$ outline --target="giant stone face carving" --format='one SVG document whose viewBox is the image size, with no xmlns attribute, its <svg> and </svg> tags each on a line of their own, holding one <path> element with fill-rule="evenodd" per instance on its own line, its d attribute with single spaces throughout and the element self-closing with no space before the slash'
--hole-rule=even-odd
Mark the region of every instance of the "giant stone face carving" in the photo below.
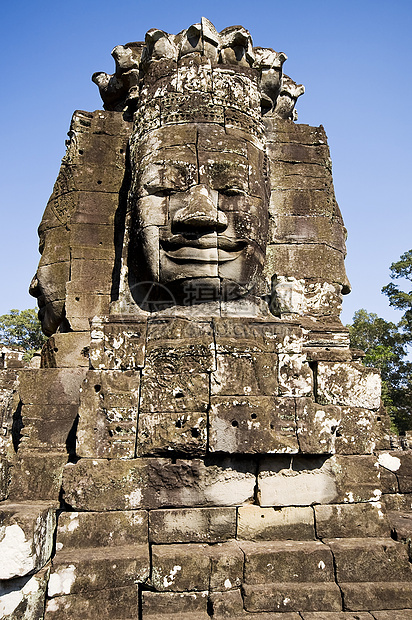
<svg viewBox="0 0 412 620">
<path fill-rule="evenodd" d="M 246 132 L 237 132 L 236 137 L 222 127 L 205 123 L 161 128 L 143 137 L 133 151 L 132 162 L 135 172 L 131 196 L 132 219 L 135 223 L 129 259 L 132 276 L 137 283 L 145 281 L 168 289 L 177 303 L 186 304 L 204 300 L 235 299 L 249 292 L 256 282 L 264 263 L 267 228 L 267 203 L 264 153 Z"/>
<path fill-rule="evenodd" d="M 293 106 L 305 89 L 283 74 L 284 53 L 254 46 L 247 30 L 237 25 L 218 32 L 205 18 L 175 36 L 154 28 L 147 33 L 145 41 L 118 46 L 112 52 L 117 67 L 113 76 L 100 72 L 93 75 L 103 99 L 105 112 L 76 112 L 72 119 L 67 152 L 41 226 L 42 257 L 30 291 L 38 299 L 43 330 L 48 336 L 57 331 L 87 331 L 94 316 L 140 316 L 163 309 L 187 316 L 196 311 L 189 308 L 198 303 L 197 315 L 252 315 L 324 313 L 339 312 L 340 294 L 347 281 L 343 263 L 345 253 L 343 224 L 333 194 L 324 132 L 308 134 L 291 121 L 297 118 Z M 322 299 L 325 294 L 334 299 L 327 305 Z M 209 307 L 205 302 L 219 302 Z"/>
</svg>

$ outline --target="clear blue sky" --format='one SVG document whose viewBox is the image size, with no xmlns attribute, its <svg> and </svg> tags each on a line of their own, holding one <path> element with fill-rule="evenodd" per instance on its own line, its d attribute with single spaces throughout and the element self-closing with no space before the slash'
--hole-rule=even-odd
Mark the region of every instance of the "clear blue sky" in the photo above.
<svg viewBox="0 0 412 620">
<path fill-rule="evenodd" d="M 285 52 L 289 58 L 283 70 L 295 80 L 306 85 L 306 93 L 298 102 L 299 122 L 325 126 L 331 150 L 336 194 L 348 231 L 347 271 L 354 291 L 345 298 L 343 320 L 348 323 L 356 309 L 363 307 L 395 322 L 401 315 L 390 308 L 380 290 L 389 280 L 389 264 L 412 247 L 411 166 L 412 124 L 411 119 L 412 3 L 408 0 L 297 0 L 291 2 L 230 0 L 201 3 L 186 0 L 122 1 L 91 0 L 63 2 L 39 0 L 8 2 L 2 12 L 2 43 L 3 55 L 1 113 L 1 186 L 2 237 L 0 260 L 2 293 L 0 315 L 12 308 L 24 309 L 36 305 L 26 292 L 38 261 L 36 230 L 58 172 L 72 112 L 76 109 L 93 110 L 101 107 L 97 88 L 89 78 L 94 71 L 103 70 L 111 73 L 115 67 L 109 51 L 116 45 L 143 39 L 147 30 L 156 27 L 174 33 L 198 21 L 203 13 L 220 30 L 228 25 L 241 24 L 251 31 L 254 44 Z"/>
</svg>

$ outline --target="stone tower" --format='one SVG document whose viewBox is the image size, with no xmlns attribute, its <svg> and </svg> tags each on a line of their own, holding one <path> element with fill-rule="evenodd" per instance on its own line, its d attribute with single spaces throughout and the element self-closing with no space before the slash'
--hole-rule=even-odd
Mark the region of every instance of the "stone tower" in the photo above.
<svg viewBox="0 0 412 620">
<path fill-rule="evenodd" d="M 94 73 L 105 110 L 74 113 L 61 169 L 39 228 L 41 259 L 30 289 L 38 301 L 43 330 L 49 336 L 38 368 L 2 370 L 2 434 L 0 446 L 0 610 L 6 620 L 138 619 L 143 620 L 239 620 L 412 619 L 411 565 L 408 556 L 411 454 L 390 451 L 387 415 L 381 405 L 379 372 L 361 365 L 362 352 L 350 350 L 348 332 L 339 319 L 342 295 L 350 290 L 344 267 L 346 233 L 334 193 L 325 129 L 296 124 L 295 103 L 305 90 L 282 72 L 287 55 L 253 45 L 249 31 L 237 25 L 218 32 L 205 18 L 175 36 L 153 28 L 142 41 L 114 48 L 115 74 Z"/>
</svg>

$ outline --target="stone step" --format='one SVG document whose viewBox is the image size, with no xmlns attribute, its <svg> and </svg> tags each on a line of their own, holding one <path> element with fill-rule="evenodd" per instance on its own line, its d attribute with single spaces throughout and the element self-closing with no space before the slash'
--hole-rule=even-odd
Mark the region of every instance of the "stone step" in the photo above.
<svg viewBox="0 0 412 620">
<path fill-rule="evenodd" d="M 390 525 L 396 540 L 401 541 L 399 540 L 407 541 L 408 539 L 412 539 L 412 512 L 407 512 L 389 511 L 388 514 L 388 518 Z"/>
<path fill-rule="evenodd" d="M 342 592 L 345 608 L 352 611 L 381 610 L 379 613 L 374 611 L 373 614 L 376 620 L 406 620 L 412 617 L 410 609 L 412 606 L 412 582 L 375 582 L 351 583 L 340 583 L 340 587 Z M 403 609 L 407 609 L 409 615 L 401 616 L 391 615 L 392 611 L 388 614 L 388 610 L 398 610 L 398 615 Z M 387 610 L 386 615 L 382 615 L 384 610 Z"/>
<path fill-rule="evenodd" d="M 294 582 L 280 583 L 272 583 L 268 582 L 264 584 L 254 585 L 245 584 L 243 587 L 244 605 L 246 610 L 253 613 L 260 612 L 283 612 L 294 611 L 298 612 L 309 611 L 342 611 L 342 598 L 340 590 L 336 583 L 327 583 L 323 582 L 313 583 L 298 583 Z"/>
<path fill-rule="evenodd" d="M 44 616 L 44 620 L 72 620 L 76 618 L 83 620 L 123 620 L 131 620 L 137 616 L 138 604 L 138 589 L 137 584 L 125 587 L 114 587 L 105 589 L 70 595 L 57 596 L 47 601 Z"/>
<path fill-rule="evenodd" d="M 151 584 L 156 590 L 177 592 L 190 591 L 223 591 L 240 587 L 243 579 L 244 556 L 237 542 L 233 541 L 214 545 L 200 544 L 186 544 L 152 545 L 152 567 Z"/>
<path fill-rule="evenodd" d="M 389 538 L 374 539 L 370 538 L 356 538 L 354 539 L 326 539 L 325 541 L 331 549 L 335 560 L 337 583 L 365 582 L 412 581 L 412 569 L 408 558 L 406 546 Z"/>
<path fill-rule="evenodd" d="M 329 582 L 335 582 L 332 554 L 328 546 L 318 541 L 290 541 L 255 542 L 247 542 L 239 541 L 239 545 L 245 555 L 245 564 L 244 581 L 248 584 L 282 583 Z"/>
<path fill-rule="evenodd" d="M 374 619 L 375 620 L 412 620 L 412 608 L 410 609 L 390 610 L 372 611 L 371 613 Z"/>
<path fill-rule="evenodd" d="M 142 605 L 142 620 L 152 620 L 172 618 L 178 620 L 209 620 L 208 610 L 208 592 L 161 592 L 143 591 L 141 599 Z"/>
<path fill-rule="evenodd" d="M 300 616 L 302 620 L 375 620 L 371 613 L 367 612 L 354 613 L 352 612 L 345 612 L 303 612 Z"/>
<path fill-rule="evenodd" d="M 345 612 L 303 612 L 300 616 L 302 620 L 376 620 L 375 616 L 372 615 L 373 612 Z M 404 617 L 394 615 L 390 617 L 390 620 L 409 620 L 409 616 Z M 397 613 L 395 612 L 391 611 L 390 614 Z"/>
<path fill-rule="evenodd" d="M 316 533 L 317 537 L 322 539 L 329 538 L 356 538 L 379 537 L 390 537 L 390 525 L 384 509 L 380 502 L 368 502 L 370 503 L 323 505 L 318 505 L 314 506 L 316 529 Z"/>
<path fill-rule="evenodd" d="M 139 582 L 144 583 L 149 576 L 150 570 L 149 545 L 130 545 L 113 548 L 96 548 L 74 549 L 62 551 L 58 551 L 54 559 L 48 586 L 48 598 L 79 594 L 85 592 L 86 597 L 94 591 L 107 588 L 131 586 Z"/>
<path fill-rule="evenodd" d="M 272 620 L 279 617 L 279 620 L 301 620 L 300 614 L 293 612 L 288 612 L 280 614 L 270 612 L 254 613 L 252 614 L 244 609 L 242 593 L 240 589 L 236 589 L 228 592 L 213 592 L 209 594 L 209 613 L 211 613 L 214 620 L 246 620 L 247 618 L 255 620 Z"/>
<path fill-rule="evenodd" d="M 238 508 L 237 533 L 237 539 L 252 541 L 267 540 L 315 540 L 314 512 L 312 506 L 297 507 L 289 506 L 278 509 L 272 508 L 264 508 L 254 505 L 246 505 Z"/>
</svg>

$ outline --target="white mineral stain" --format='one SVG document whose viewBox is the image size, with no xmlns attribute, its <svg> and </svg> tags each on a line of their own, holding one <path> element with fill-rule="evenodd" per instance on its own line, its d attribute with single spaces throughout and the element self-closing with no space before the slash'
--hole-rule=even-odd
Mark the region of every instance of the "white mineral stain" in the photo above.
<svg viewBox="0 0 412 620">
<path fill-rule="evenodd" d="M 379 489 L 375 489 L 373 492 L 374 496 L 370 498 L 369 502 L 370 501 L 373 501 L 380 500 L 382 495 L 382 491 Z"/>
<path fill-rule="evenodd" d="M 76 530 L 79 526 L 79 521 L 77 517 L 78 512 L 74 514 L 77 516 L 73 517 L 72 515 L 71 520 L 67 527 L 67 531 L 72 532 Z"/>
<path fill-rule="evenodd" d="M 0 528 L 0 540 L 2 536 L 0 544 L 0 556 L 1 560 L 0 571 L 0 579 L 9 579 L 16 576 L 23 576 L 29 573 L 34 567 L 31 541 L 26 540 L 25 534 L 21 527 L 16 523 L 9 526 Z"/>
<path fill-rule="evenodd" d="M 399 458 L 391 455 L 388 453 L 384 453 L 379 455 L 378 459 L 378 463 L 385 468 L 393 472 L 398 471 L 401 465 L 401 462 Z"/>
<path fill-rule="evenodd" d="M 319 568 L 322 570 L 324 570 L 326 566 L 324 562 L 321 560 L 318 565 L 318 569 Z"/>
<path fill-rule="evenodd" d="M 370 426 L 371 423 L 369 419 L 365 418 L 361 418 L 357 420 L 356 424 L 360 426 L 366 426 L 364 427 Z"/>
<path fill-rule="evenodd" d="M 385 516 L 381 509 L 382 507 L 381 503 L 377 502 L 376 505 L 376 506 L 378 513 L 378 517 L 381 519 L 383 519 Z"/>
<path fill-rule="evenodd" d="M 174 579 L 176 575 L 181 569 L 182 567 L 178 565 L 175 565 L 171 570 L 169 574 L 169 576 L 165 576 L 163 580 L 164 587 L 168 587 L 173 584 Z"/>
<path fill-rule="evenodd" d="M 17 607 L 23 599 L 23 593 L 20 589 L 20 591 L 13 591 L 4 595 L 0 596 L 0 617 L 3 618 L 11 614 Z"/>
<path fill-rule="evenodd" d="M 142 493 L 140 489 L 136 489 L 132 491 L 131 492 L 131 493 L 125 495 L 125 499 L 128 507 L 130 509 L 138 508 L 140 506 L 142 498 Z"/>
<path fill-rule="evenodd" d="M 232 585 L 229 579 L 226 579 L 224 583 L 224 587 L 228 589 L 232 587 Z"/>
<path fill-rule="evenodd" d="M 287 605 L 291 600 L 290 598 L 286 597 L 283 601 L 283 605 Z"/>
<path fill-rule="evenodd" d="M 115 338 L 113 340 L 113 348 L 115 349 L 119 349 L 123 343 L 124 341 L 122 337 L 117 338 L 119 339 Z"/>
<path fill-rule="evenodd" d="M 51 596 L 67 594 L 70 594 L 71 588 L 75 580 L 75 574 L 76 568 L 74 565 L 70 565 L 65 568 L 61 569 L 60 572 L 51 573 L 48 585 L 48 595 Z"/>
<path fill-rule="evenodd" d="M 50 599 L 52 600 L 48 601 L 47 607 L 47 611 L 50 611 L 55 612 L 53 611 L 58 611 L 59 606 L 58 605 L 58 601 L 55 599 Z"/>
</svg>

